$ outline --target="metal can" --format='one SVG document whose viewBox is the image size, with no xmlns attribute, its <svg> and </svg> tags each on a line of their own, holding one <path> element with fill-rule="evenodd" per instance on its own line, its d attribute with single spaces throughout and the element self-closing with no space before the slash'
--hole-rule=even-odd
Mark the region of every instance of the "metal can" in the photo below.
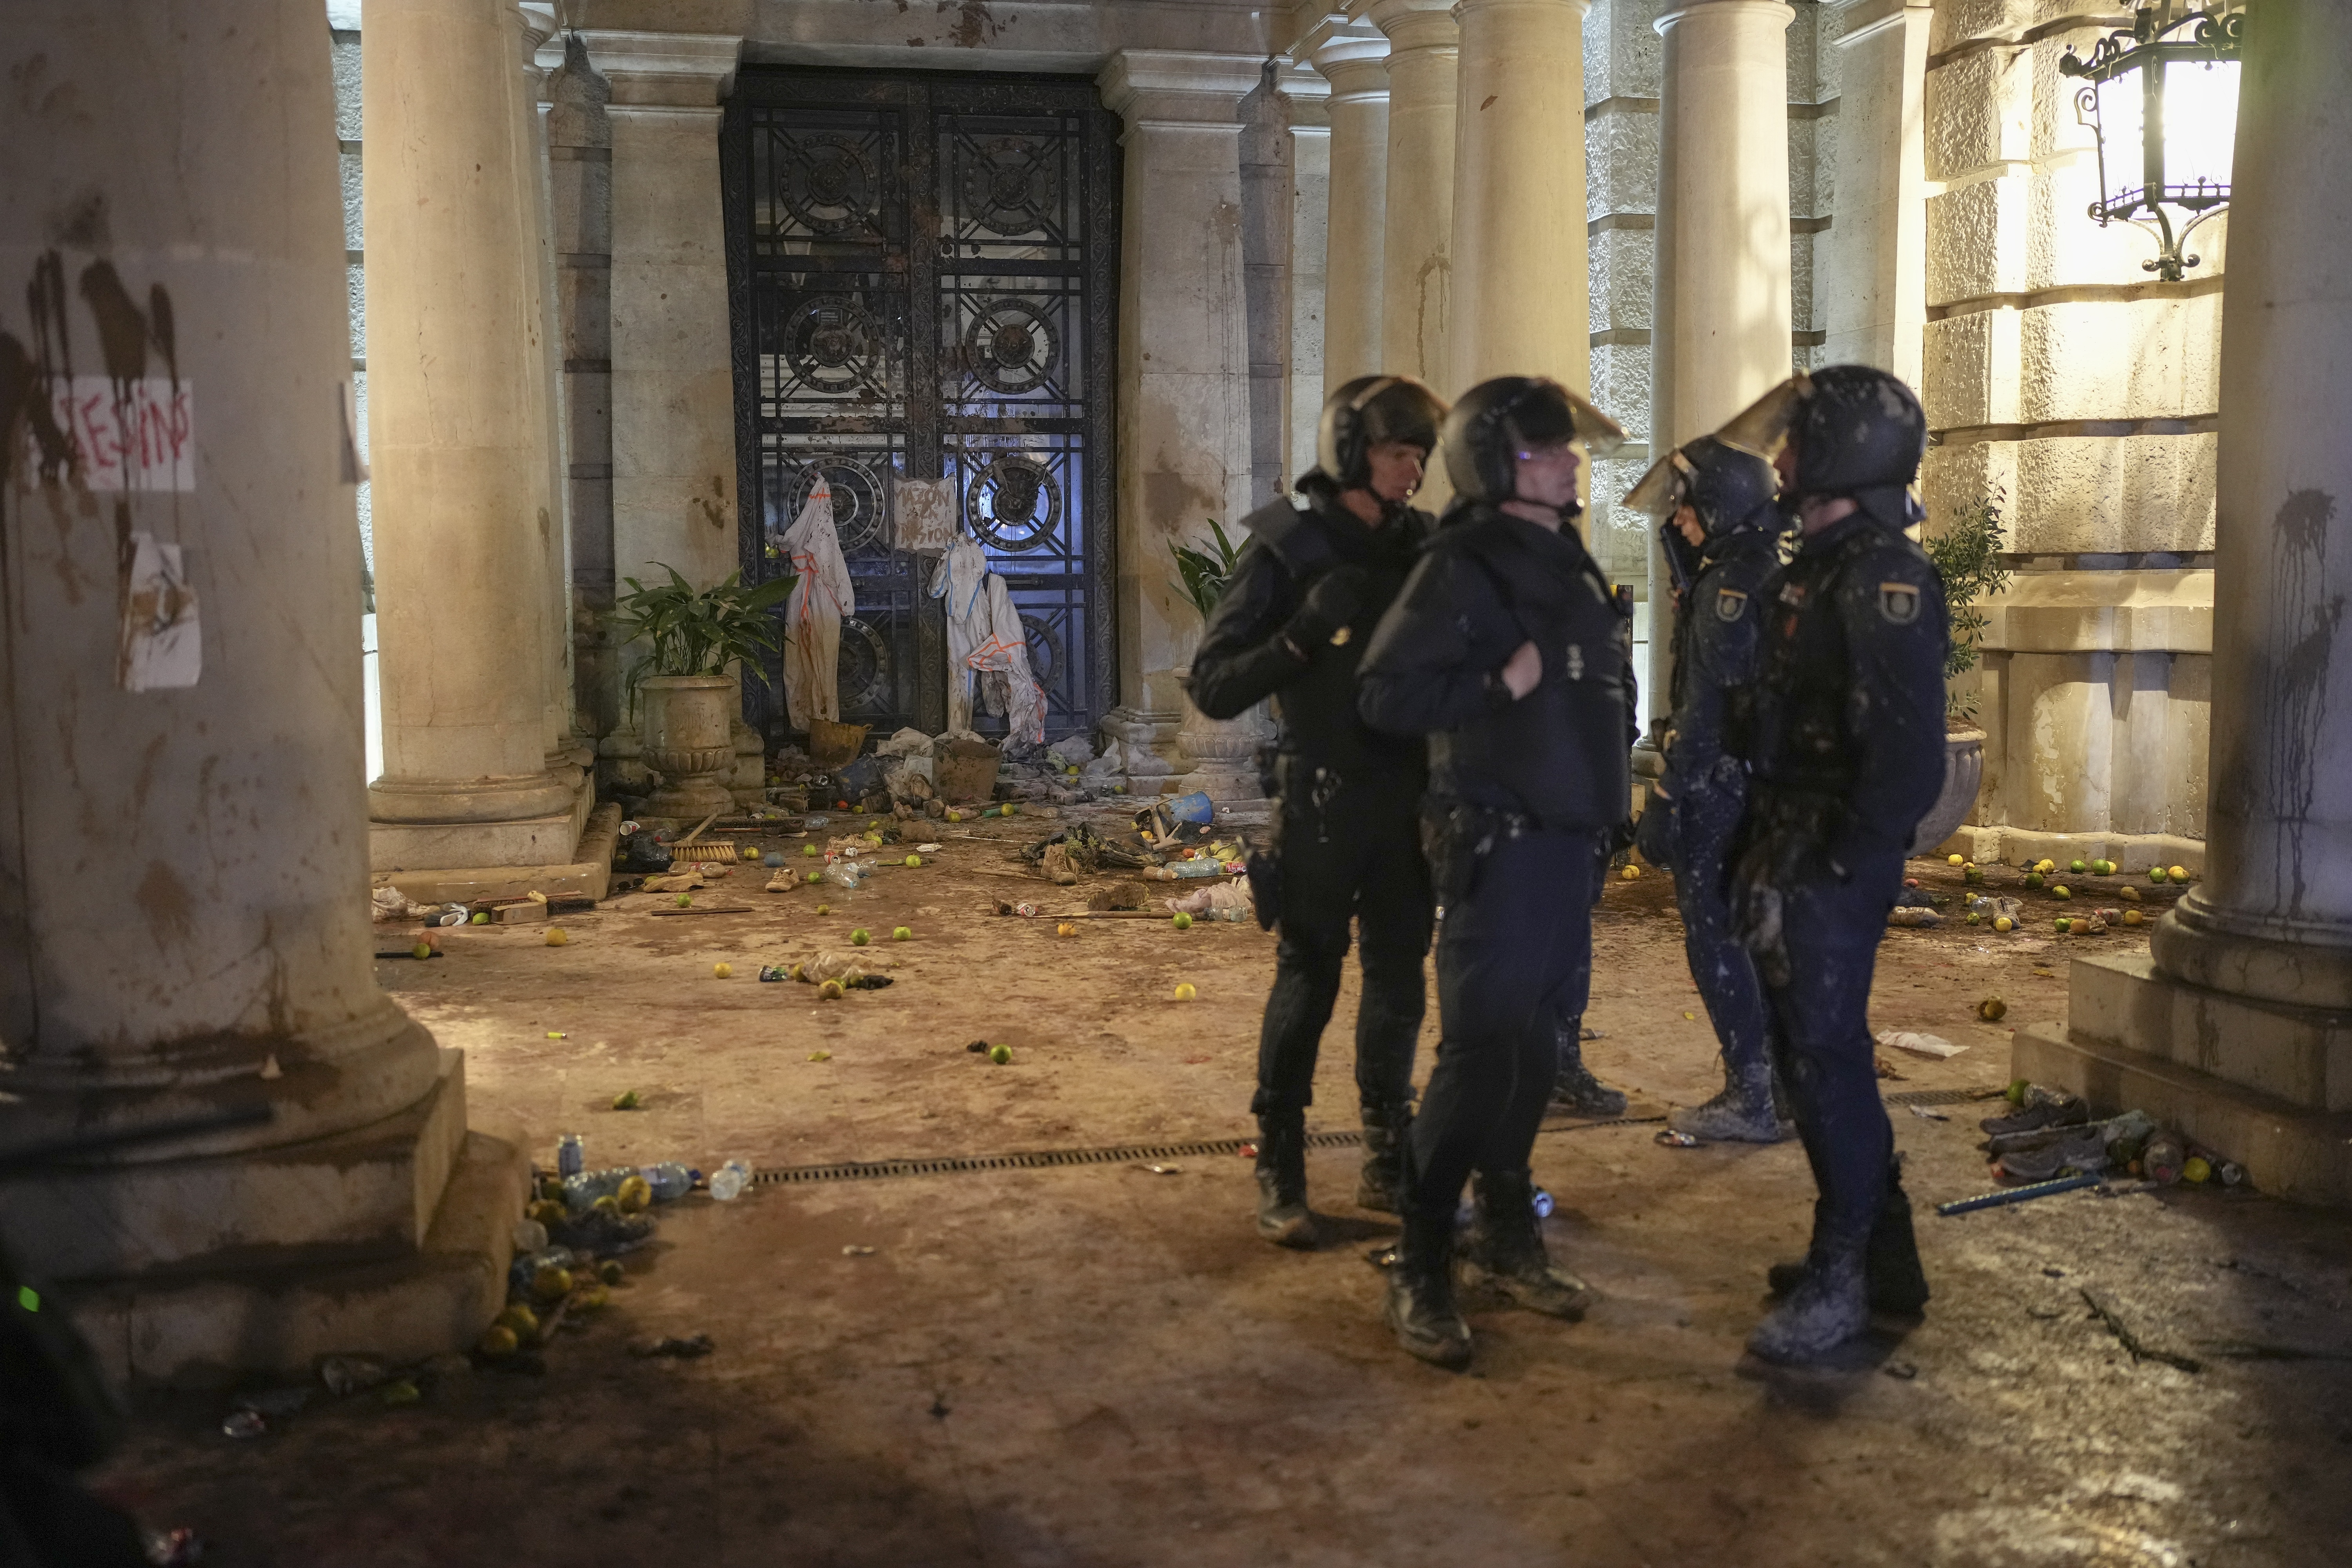
<svg viewBox="0 0 2352 1568">
<path fill-rule="evenodd" d="M 558 1175 L 562 1178 L 578 1174 L 584 1169 L 584 1149 L 581 1134 L 566 1133 L 560 1137 L 557 1156 Z"/>
</svg>

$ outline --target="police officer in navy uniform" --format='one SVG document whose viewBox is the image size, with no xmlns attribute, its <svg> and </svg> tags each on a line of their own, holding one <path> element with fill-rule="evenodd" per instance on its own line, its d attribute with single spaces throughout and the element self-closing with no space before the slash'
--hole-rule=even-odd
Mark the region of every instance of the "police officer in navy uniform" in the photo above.
<svg viewBox="0 0 2352 1568">
<path fill-rule="evenodd" d="M 1354 918 L 1363 985 L 1356 1023 L 1356 1070 L 1365 1150 L 1357 1203 L 1370 1209 L 1393 1209 L 1403 1134 L 1411 1121 L 1412 1057 L 1424 1008 L 1423 963 L 1433 925 L 1432 894 L 1415 829 L 1427 769 L 1423 741 L 1372 731 L 1357 714 L 1356 666 L 1432 529 L 1430 518 L 1407 504 L 1420 485 L 1445 405 L 1417 380 L 1383 374 L 1349 381 L 1328 400 L 1318 426 L 1318 466 L 1297 482 L 1301 505 L 1279 500 L 1244 520 L 1251 533 L 1193 658 L 1188 693 L 1205 716 L 1228 720 L 1271 695 L 1279 727 L 1269 793 L 1278 797 L 1276 845 L 1253 861 L 1260 921 L 1280 930 L 1275 979 L 1262 1026 L 1255 1110 L 1259 1125 L 1257 1231 L 1276 1245 L 1308 1248 L 1317 1238 L 1306 1192 L 1304 1126 L 1321 1034 L 1334 1009 Z"/>
<path fill-rule="evenodd" d="M 1629 816 L 1629 750 L 1634 735 L 1630 605 L 1606 580 L 1572 526 L 1589 451 L 1612 449 L 1622 431 L 1557 382 L 1513 375 L 1469 390 L 1447 416 L 1439 447 L 1457 499 L 1372 640 L 1360 679 L 1360 708 L 1378 730 L 1430 739 L 1430 799 L 1423 821 L 1442 912 L 1437 960 L 1442 1041 L 1407 1151 L 1402 1226 L 1386 1300 L 1387 1321 L 1408 1352 L 1449 1368 L 1467 1364 L 1472 1341 L 1454 1300 L 1454 1215 L 1465 1183 L 1475 1173 L 1475 1220 L 1463 1257 L 1465 1277 L 1525 1307 L 1570 1320 L 1582 1316 L 1591 1291 L 1550 1263 L 1532 1203 L 1529 1152 L 1554 1082 L 1556 1021 L 1582 1016 L 1591 973 L 1591 911 L 1599 891 L 1607 839 Z"/>
<path fill-rule="evenodd" d="M 1779 482 L 1769 459 L 1709 436 L 1662 458 L 1626 497 L 1627 507 L 1663 516 L 1660 531 L 1677 603 L 1671 680 L 1672 717 L 1664 742 L 1664 777 L 1641 823 L 1639 846 L 1647 858 L 1672 869 L 1689 967 L 1720 1044 L 1726 1083 L 1714 1099 L 1669 1114 L 1669 1126 L 1706 1141 L 1780 1142 L 1789 1130 L 1776 1110 L 1764 996 L 1750 957 L 1734 935 L 1725 873 L 1748 798 L 1747 765 L 1726 748 L 1727 714 L 1755 680 L 1765 584 L 1780 571 L 1779 540 L 1785 527 L 1774 500 Z"/>
<path fill-rule="evenodd" d="M 1947 614 L 1940 580 L 1927 554 L 1903 532 L 1919 515 L 1908 491 L 1925 448 L 1925 418 L 1916 395 L 1896 377 L 1870 366 L 1839 365 L 1791 378 L 1719 433 L 1732 444 L 1771 452 L 1802 535 L 1793 560 L 1769 587 L 1752 737 L 1753 794 L 1733 879 L 1738 921 L 1767 986 L 1781 1072 L 1819 1192 L 1807 1258 L 1771 1270 L 1779 1301 L 1748 1340 L 1750 1352 L 1773 1363 L 1814 1362 L 1864 1330 L 1870 1311 L 1916 1312 L 1928 1298 L 1876 1079 L 1867 1006 L 1875 957 L 1916 826 L 1939 795 L 1945 776 Z"/>
</svg>

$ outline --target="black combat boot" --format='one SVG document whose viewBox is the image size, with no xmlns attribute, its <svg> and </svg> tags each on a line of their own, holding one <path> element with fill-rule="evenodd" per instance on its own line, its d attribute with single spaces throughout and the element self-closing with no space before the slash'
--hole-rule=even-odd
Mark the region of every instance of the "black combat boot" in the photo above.
<svg viewBox="0 0 2352 1568">
<path fill-rule="evenodd" d="M 1564 1020 L 1556 1026 L 1556 1076 L 1550 1102 L 1573 1115 L 1595 1118 L 1610 1118 L 1622 1115 L 1627 1106 L 1626 1095 L 1600 1083 L 1584 1065 L 1581 1053 L 1582 1024 L 1580 1016 Z"/>
<path fill-rule="evenodd" d="M 1769 1143 L 1780 1142 L 1793 1132 L 1793 1125 L 1781 1119 L 1774 1104 L 1770 1068 L 1759 1061 L 1741 1073 L 1727 1073 L 1726 1087 L 1717 1096 L 1696 1107 L 1676 1109 L 1668 1114 L 1668 1125 L 1674 1130 L 1709 1142 L 1731 1141 Z"/>
<path fill-rule="evenodd" d="M 1519 1306 L 1572 1321 L 1582 1318 L 1595 1293 L 1581 1280 L 1550 1264 L 1533 1203 L 1533 1182 L 1528 1170 L 1478 1174 L 1472 1180 L 1475 1210 L 1472 1231 L 1462 1253 L 1465 1283 L 1490 1288 Z"/>
<path fill-rule="evenodd" d="M 1260 1237 L 1281 1247 L 1310 1250 L 1316 1244 L 1314 1221 L 1307 1202 L 1303 1110 L 1287 1110 L 1259 1116 L 1260 1136 L 1255 1171 L 1258 1190 L 1255 1226 Z"/>
<path fill-rule="evenodd" d="M 1910 1201 L 1901 1184 L 1901 1155 L 1890 1162 L 1888 1185 L 1864 1249 L 1864 1274 L 1870 1310 L 1895 1316 L 1916 1316 L 1932 1296 L 1916 1250 Z M 1797 1289 L 1814 1262 L 1811 1256 L 1805 1261 L 1773 1264 L 1767 1272 L 1771 1294 L 1783 1297 Z"/>
<path fill-rule="evenodd" d="M 1763 1361 L 1796 1365 L 1817 1361 L 1866 1330 L 1871 1309 L 1864 1279 L 1864 1245 L 1852 1240 L 1817 1240 L 1798 1284 L 1775 1305 L 1748 1340 L 1748 1350 Z"/>
<path fill-rule="evenodd" d="M 1390 1273 L 1383 1316 L 1402 1346 L 1410 1355 L 1454 1371 L 1469 1364 L 1472 1353 L 1471 1333 L 1456 1305 L 1452 1276 L 1454 1217 L 1451 1213 L 1431 1215 L 1407 1209 L 1402 1215 L 1402 1233 Z"/>
<path fill-rule="evenodd" d="M 1403 1178 L 1403 1149 L 1412 1126 L 1412 1111 L 1410 1103 L 1366 1103 L 1361 1108 L 1363 1157 L 1356 1202 L 1360 1207 L 1388 1213 L 1400 1212 L 1399 1192 Z"/>
</svg>

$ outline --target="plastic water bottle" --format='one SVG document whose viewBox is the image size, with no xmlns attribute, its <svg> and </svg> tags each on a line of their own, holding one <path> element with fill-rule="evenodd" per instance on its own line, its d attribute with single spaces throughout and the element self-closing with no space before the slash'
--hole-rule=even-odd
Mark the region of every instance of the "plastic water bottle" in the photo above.
<svg viewBox="0 0 2352 1568">
<path fill-rule="evenodd" d="M 624 1181 L 639 1173 L 635 1167 L 621 1166 L 593 1173 L 579 1173 L 562 1179 L 563 1199 L 568 1213 L 576 1215 L 587 1212 L 600 1197 L 616 1194 Z"/>
<path fill-rule="evenodd" d="M 713 1198 L 723 1202 L 737 1199 L 750 1182 L 751 1173 L 749 1166 L 741 1160 L 729 1160 L 709 1178 L 709 1186 Z"/>
<path fill-rule="evenodd" d="M 855 889 L 860 886 L 866 869 L 855 861 L 841 858 L 828 865 L 824 872 L 824 879 L 845 889 Z"/>
<path fill-rule="evenodd" d="M 673 1202 L 691 1190 L 697 1174 L 679 1162 L 665 1162 L 641 1168 L 640 1173 L 647 1183 L 654 1199 L 662 1203 Z"/>
<path fill-rule="evenodd" d="M 561 1136 L 557 1154 L 557 1170 L 559 1177 L 566 1178 L 579 1174 L 584 1169 L 584 1148 L 582 1137 L 576 1133 L 565 1133 Z"/>
<path fill-rule="evenodd" d="M 1534 1189 L 1531 1203 L 1535 1216 L 1539 1220 L 1549 1217 L 1554 1211 L 1554 1200 L 1548 1191 L 1538 1186 Z"/>
</svg>

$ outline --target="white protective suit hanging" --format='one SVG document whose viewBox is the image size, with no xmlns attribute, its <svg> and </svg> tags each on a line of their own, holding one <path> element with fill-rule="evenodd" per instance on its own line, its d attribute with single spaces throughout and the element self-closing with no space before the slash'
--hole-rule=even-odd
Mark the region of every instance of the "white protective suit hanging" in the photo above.
<svg viewBox="0 0 2352 1568">
<path fill-rule="evenodd" d="M 1025 633 L 1003 580 L 987 571 L 984 552 L 967 536 L 951 545 L 933 575 L 929 595 L 946 600 L 949 647 L 949 729 L 970 730 L 973 710 L 973 684 L 977 678 L 987 712 L 1008 717 L 1008 740 L 1016 750 L 1043 744 L 1045 700 L 1029 671 Z"/>
<path fill-rule="evenodd" d="M 829 485 L 820 480 L 780 543 L 798 578 L 788 603 L 783 668 L 789 719 L 804 731 L 812 719 L 839 721 L 838 663 L 841 621 L 855 609 L 855 586 L 838 544 Z"/>
</svg>

